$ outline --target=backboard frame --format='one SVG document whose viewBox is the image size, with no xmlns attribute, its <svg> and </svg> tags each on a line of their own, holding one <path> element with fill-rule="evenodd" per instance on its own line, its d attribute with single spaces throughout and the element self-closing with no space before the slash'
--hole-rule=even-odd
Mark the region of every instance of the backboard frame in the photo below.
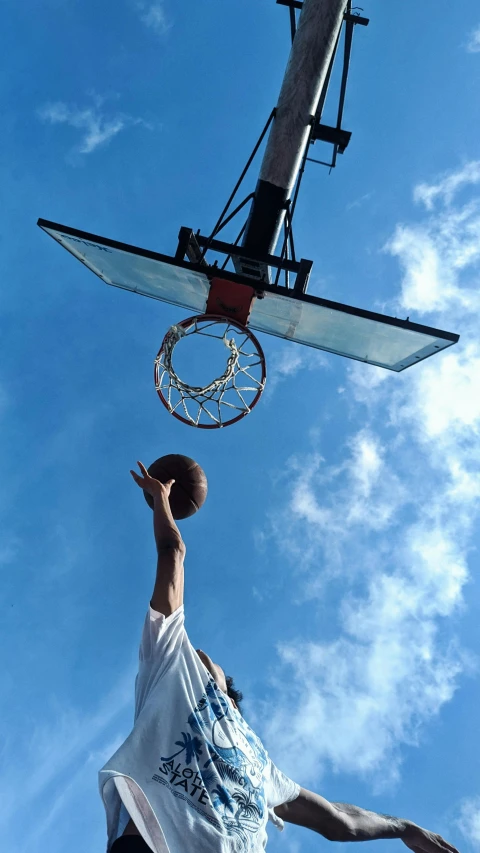
<svg viewBox="0 0 480 853">
<path fill-rule="evenodd" d="M 205 276 L 211 286 L 212 279 L 222 279 L 253 288 L 257 299 L 261 299 L 270 294 L 292 300 L 296 303 L 321 307 L 340 314 L 353 316 L 400 329 L 404 329 L 438 339 L 445 343 L 420 357 L 416 356 L 402 367 L 394 367 L 384 364 L 378 365 L 396 372 L 401 372 L 414 364 L 427 358 L 439 351 L 458 342 L 459 338 L 457 334 L 340 303 L 304 292 L 307 284 L 312 262 L 304 260 L 298 261 L 288 260 L 269 255 L 254 257 L 255 261 L 279 267 L 288 263 L 288 269 L 300 278 L 300 282 L 295 281 L 294 287 L 286 287 L 252 279 L 226 269 L 219 269 L 218 264 L 206 264 L 204 254 L 196 261 L 184 260 L 188 243 L 185 238 L 187 233 L 193 235 L 192 229 L 182 228 L 180 234 L 179 247 L 175 256 L 170 256 L 40 218 L 37 225 L 58 242 L 107 284 L 135 292 L 135 288 L 110 281 L 92 264 L 87 263 L 78 250 L 60 240 L 62 234 L 72 242 L 76 242 L 99 249 L 116 250 Z M 249 323 L 247 327 L 266 333 L 365 363 L 378 364 L 374 361 L 337 350 L 303 341 Z M 198 233 L 195 238 L 199 244 L 216 252 L 244 257 L 245 251 L 239 246 L 209 240 Z M 188 310 L 189 306 L 182 302 L 162 298 L 149 293 L 140 293 L 156 300 L 176 304 Z M 59 236 L 55 236 L 52 231 L 59 232 Z"/>
</svg>

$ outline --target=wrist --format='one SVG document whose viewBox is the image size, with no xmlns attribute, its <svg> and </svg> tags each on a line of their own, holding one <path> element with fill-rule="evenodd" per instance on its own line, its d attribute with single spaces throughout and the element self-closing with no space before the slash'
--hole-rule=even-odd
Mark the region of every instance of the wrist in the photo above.
<svg viewBox="0 0 480 853">
<path fill-rule="evenodd" d="M 152 495 L 154 506 L 160 505 L 166 507 L 170 508 L 169 499 L 164 490 L 159 488 L 159 489 L 154 491 Z"/>
<path fill-rule="evenodd" d="M 155 526 L 159 525 L 161 526 L 165 525 L 176 528 L 175 521 L 173 517 L 169 500 L 169 497 L 160 491 L 153 494 L 153 504 L 154 522 Z"/>
<path fill-rule="evenodd" d="M 415 836 L 420 827 L 410 820 L 402 819 L 401 822 L 401 830 L 399 836 L 403 841 L 407 841 Z"/>
<path fill-rule="evenodd" d="M 158 494 L 154 498 L 154 511 L 153 516 L 154 528 L 154 532 L 157 548 L 164 548 L 166 544 L 170 549 L 172 546 L 181 547 L 183 542 L 180 531 L 176 524 L 172 514 L 168 498 L 167 496 Z"/>
</svg>

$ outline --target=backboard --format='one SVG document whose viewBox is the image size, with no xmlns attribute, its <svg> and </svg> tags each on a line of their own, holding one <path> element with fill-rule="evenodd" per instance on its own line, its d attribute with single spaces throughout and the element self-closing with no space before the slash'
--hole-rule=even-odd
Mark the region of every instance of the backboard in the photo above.
<svg viewBox="0 0 480 853">
<path fill-rule="evenodd" d="M 460 337 L 456 334 L 345 305 L 304 293 L 298 289 L 261 282 L 254 283 L 250 278 L 200 262 L 196 263 L 150 251 L 39 218 L 38 225 L 107 284 L 175 305 L 200 315 L 205 313 L 212 280 L 219 277 L 255 290 L 247 323 L 248 328 L 322 350 L 398 372 L 456 343 Z"/>
</svg>

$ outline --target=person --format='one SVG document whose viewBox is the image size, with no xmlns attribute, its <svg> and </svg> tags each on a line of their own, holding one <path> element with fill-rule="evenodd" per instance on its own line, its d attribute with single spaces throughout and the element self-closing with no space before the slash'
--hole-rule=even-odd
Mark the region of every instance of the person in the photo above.
<svg viewBox="0 0 480 853">
<path fill-rule="evenodd" d="M 267 820 L 283 830 L 284 821 L 308 828 L 331 841 L 359 841 L 400 838 L 414 853 L 457 853 L 456 849 L 441 837 L 407 820 L 383 815 L 351 805 L 330 801 L 289 779 L 273 764 L 261 741 L 242 716 L 239 703 L 241 697 L 220 666 L 203 651 L 192 647 L 185 630 L 183 601 L 185 546 L 170 509 L 169 496 L 174 480 L 164 484 L 150 477 L 144 465 L 139 461 L 140 474 L 130 471 L 136 483 L 154 498 L 153 525 L 158 558 L 155 585 L 145 621 L 139 654 L 139 668 L 135 684 L 135 717 L 131 734 L 99 772 L 99 786 L 107 816 L 107 853 L 239 853 L 262 853 L 267 841 Z"/>
</svg>

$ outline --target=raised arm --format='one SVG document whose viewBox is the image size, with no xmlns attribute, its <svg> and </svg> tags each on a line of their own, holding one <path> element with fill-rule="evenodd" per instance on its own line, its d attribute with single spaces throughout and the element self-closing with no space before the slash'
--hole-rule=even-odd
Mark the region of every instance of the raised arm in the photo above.
<svg viewBox="0 0 480 853">
<path fill-rule="evenodd" d="M 152 608 L 168 616 L 176 610 L 183 603 L 184 585 L 184 568 L 185 546 L 178 528 L 172 515 L 169 502 L 169 496 L 174 480 L 170 480 L 165 485 L 151 477 L 142 463 L 138 462 L 142 476 L 133 471 L 131 473 L 136 483 L 150 494 L 154 501 L 153 519 L 155 540 L 157 551 L 157 565 L 155 585 L 150 604 Z"/>
<path fill-rule="evenodd" d="M 459 853 L 440 836 L 423 829 L 410 821 L 376 813 L 352 805 L 341 803 L 331 803 L 319 795 L 302 788 L 297 799 L 274 808 L 275 813 L 284 820 L 310 829 L 317 832 L 331 841 L 361 841 L 399 838 L 415 853 Z"/>
</svg>

